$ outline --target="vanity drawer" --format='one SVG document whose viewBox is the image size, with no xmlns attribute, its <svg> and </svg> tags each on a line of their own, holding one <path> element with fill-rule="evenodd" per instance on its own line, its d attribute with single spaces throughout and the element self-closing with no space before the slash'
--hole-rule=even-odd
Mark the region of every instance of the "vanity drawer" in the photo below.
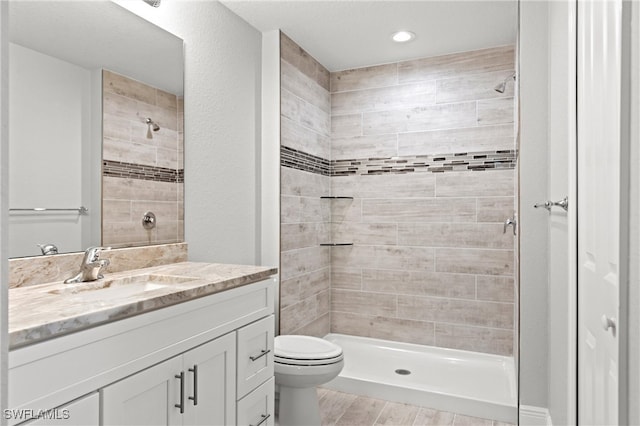
<svg viewBox="0 0 640 426">
<path fill-rule="evenodd" d="M 237 404 L 237 426 L 273 426 L 275 423 L 274 404 L 275 390 L 275 377 L 272 378 L 244 397 Z"/>
<path fill-rule="evenodd" d="M 273 356 L 274 334 L 274 316 L 271 315 L 267 317 L 241 328 L 237 332 L 237 397 L 240 399 L 251 391 L 274 375 L 274 360 Z"/>
</svg>

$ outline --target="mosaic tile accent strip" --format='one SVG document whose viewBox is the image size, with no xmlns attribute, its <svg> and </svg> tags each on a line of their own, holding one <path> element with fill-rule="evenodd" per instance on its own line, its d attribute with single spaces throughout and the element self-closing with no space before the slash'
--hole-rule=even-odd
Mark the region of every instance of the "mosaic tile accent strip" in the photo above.
<svg viewBox="0 0 640 426">
<path fill-rule="evenodd" d="M 154 166 L 142 165 L 130 163 L 107 160 L 103 160 L 103 176 L 108 176 L 113 177 L 157 181 L 161 182 L 180 183 L 184 182 L 184 169 L 172 169 Z"/>
<path fill-rule="evenodd" d="M 297 150 L 285 146 L 281 146 L 281 164 L 282 166 L 309 172 L 331 177 L 331 164 L 329 160 L 319 157 Z"/>
<path fill-rule="evenodd" d="M 327 176 L 372 175 L 423 172 L 440 173 L 452 171 L 460 172 L 467 171 L 502 170 L 515 168 L 517 157 L 517 150 L 505 150 L 459 153 L 431 155 L 402 156 L 339 160 L 331 161 L 283 146 L 281 146 L 281 162 L 282 166 Z"/>
<path fill-rule="evenodd" d="M 331 162 L 331 176 L 360 175 L 375 175 L 393 173 L 431 172 L 438 173 L 453 171 L 459 172 L 464 171 L 502 170 L 515 168 L 517 156 L 517 150 L 500 150 L 491 151 L 445 154 L 374 158 L 343 160 L 336 160 Z"/>
</svg>

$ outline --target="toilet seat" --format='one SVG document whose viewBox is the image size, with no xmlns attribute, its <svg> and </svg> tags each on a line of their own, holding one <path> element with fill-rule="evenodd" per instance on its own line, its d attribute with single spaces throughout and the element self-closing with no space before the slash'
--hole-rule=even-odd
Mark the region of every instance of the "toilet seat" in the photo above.
<svg viewBox="0 0 640 426">
<path fill-rule="evenodd" d="M 325 365 L 337 363 L 343 360 L 343 353 L 341 347 L 329 341 L 315 337 L 298 335 L 283 335 L 276 336 L 274 346 L 274 362 L 282 364 L 302 366 Z"/>
</svg>

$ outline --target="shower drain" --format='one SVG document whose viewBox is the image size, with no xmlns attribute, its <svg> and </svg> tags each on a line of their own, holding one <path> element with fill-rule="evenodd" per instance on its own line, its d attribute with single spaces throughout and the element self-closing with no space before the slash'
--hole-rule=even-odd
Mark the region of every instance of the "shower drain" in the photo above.
<svg viewBox="0 0 640 426">
<path fill-rule="evenodd" d="M 396 374 L 403 375 L 410 375 L 411 373 L 411 371 L 410 370 L 402 369 L 396 369 L 395 372 Z"/>
</svg>

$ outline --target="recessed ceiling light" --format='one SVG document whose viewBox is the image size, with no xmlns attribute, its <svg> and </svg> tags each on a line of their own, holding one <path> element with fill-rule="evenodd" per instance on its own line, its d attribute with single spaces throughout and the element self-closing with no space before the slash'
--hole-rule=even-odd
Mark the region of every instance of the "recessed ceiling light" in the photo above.
<svg viewBox="0 0 640 426">
<path fill-rule="evenodd" d="M 398 31 L 394 33 L 393 33 L 391 37 L 393 41 L 400 43 L 408 42 L 409 41 L 413 40 L 416 36 L 413 32 L 409 31 L 401 30 L 403 31 Z"/>
</svg>

